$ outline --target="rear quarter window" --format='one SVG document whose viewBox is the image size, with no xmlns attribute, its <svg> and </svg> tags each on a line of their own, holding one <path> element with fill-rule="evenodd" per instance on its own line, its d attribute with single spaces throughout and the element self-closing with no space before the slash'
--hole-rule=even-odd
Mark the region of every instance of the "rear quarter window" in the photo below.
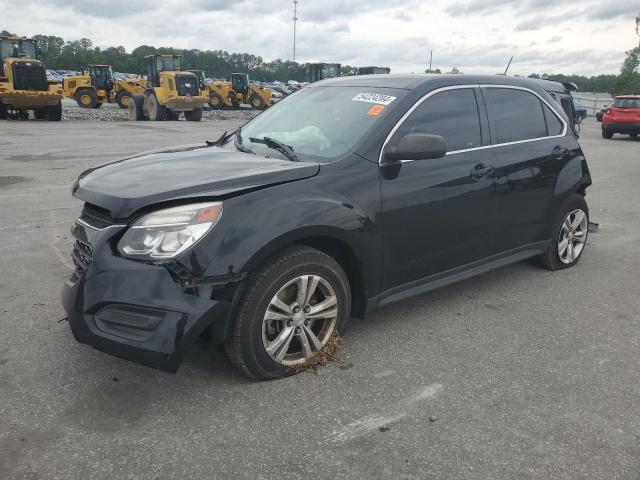
<svg viewBox="0 0 640 480">
<path fill-rule="evenodd" d="M 547 125 L 547 132 L 549 136 L 562 135 L 564 127 L 563 124 L 555 113 L 554 114 L 547 105 L 543 104 L 543 109 L 545 118 Z"/>
</svg>

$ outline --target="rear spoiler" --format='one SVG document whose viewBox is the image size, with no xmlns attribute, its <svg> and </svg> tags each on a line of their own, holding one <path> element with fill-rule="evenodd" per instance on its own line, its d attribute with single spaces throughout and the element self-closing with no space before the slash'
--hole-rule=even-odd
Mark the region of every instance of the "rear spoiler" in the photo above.
<svg viewBox="0 0 640 480">
<path fill-rule="evenodd" d="M 577 84 L 570 82 L 562 82 L 562 84 L 569 92 L 578 91 L 578 87 Z"/>
</svg>

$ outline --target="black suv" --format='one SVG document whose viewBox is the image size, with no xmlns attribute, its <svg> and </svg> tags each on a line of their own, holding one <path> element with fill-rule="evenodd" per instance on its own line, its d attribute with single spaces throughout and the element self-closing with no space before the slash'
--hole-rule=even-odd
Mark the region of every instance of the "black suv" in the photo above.
<svg viewBox="0 0 640 480">
<path fill-rule="evenodd" d="M 85 202 L 81 217 L 73 224 L 75 270 L 63 289 L 63 303 L 76 339 L 104 351 L 174 373 L 189 347 L 199 336 L 225 345 L 231 361 L 247 376 L 259 379 L 283 378 L 312 360 L 334 335 L 342 335 L 351 317 L 363 318 L 369 310 L 515 262 L 530 258 L 551 271 L 575 265 L 581 257 L 588 235 L 588 209 L 584 197 L 591 180 L 587 163 L 566 114 L 539 82 L 498 76 L 375 76 L 337 78 L 313 84 L 283 100 L 233 133 L 206 144 L 141 154 L 82 172 L 72 193 Z"/>
</svg>

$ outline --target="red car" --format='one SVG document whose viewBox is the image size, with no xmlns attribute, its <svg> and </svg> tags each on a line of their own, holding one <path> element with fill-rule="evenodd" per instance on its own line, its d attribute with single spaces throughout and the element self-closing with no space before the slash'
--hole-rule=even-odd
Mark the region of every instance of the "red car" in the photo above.
<svg viewBox="0 0 640 480">
<path fill-rule="evenodd" d="M 636 138 L 640 132 L 640 96 L 634 96 L 626 95 L 615 97 L 611 105 L 605 112 L 602 119 L 602 136 L 606 139 L 611 139 L 615 133 L 626 134 Z"/>
</svg>

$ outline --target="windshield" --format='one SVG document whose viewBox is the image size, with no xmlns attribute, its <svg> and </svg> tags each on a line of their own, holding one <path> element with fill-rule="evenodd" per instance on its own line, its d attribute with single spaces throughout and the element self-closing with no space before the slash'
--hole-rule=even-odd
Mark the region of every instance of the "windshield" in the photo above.
<svg viewBox="0 0 640 480">
<path fill-rule="evenodd" d="M 166 71 L 181 71 L 181 57 L 174 57 L 168 56 L 170 57 L 156 57 L 156 62 L 157 72 Z"/>
<path fill-rule="evenodd" d="M 27 58 L 32 59 L 36 59 L 36 48 L 34 43 L 30 40 L 10 39 L 2 39 L 0 42 L 0 55 L 2 59 L 13 56 L 15 48 L 17 47 L 19 55 L 23 55 Z"/>
<path fill-rule="evenodd" d="M 286 98 L 264 112 L 244 126 L 241 131 L 242 145 L 260 155 L 273 155 L 285 158 L 282 154 L 260 143 L 251 143 L 250 138 L 264 139 L 266 137 L 274 139 L 292 147 L 301 160 L 314 161 L 325 161 L 338 158 L 350 153 L 367 132 L 387 114 L 407 92 L 399 89 L 363 87 L 308 87 Z"/>
<path fill-rule="evenodd" d="M 613 107 L 622 108 L 640 108 L 640 99 L 624 98 L 618 98 L 613 100 Z"/>
<path fill-rule="evenodd" d="M 110 79 L 113 77 L 112 68 L 109 66 L 103 66 L 101 67 L 92 67 L 92 73 L 94 77 L 102 79 Z"/>
</svg>

